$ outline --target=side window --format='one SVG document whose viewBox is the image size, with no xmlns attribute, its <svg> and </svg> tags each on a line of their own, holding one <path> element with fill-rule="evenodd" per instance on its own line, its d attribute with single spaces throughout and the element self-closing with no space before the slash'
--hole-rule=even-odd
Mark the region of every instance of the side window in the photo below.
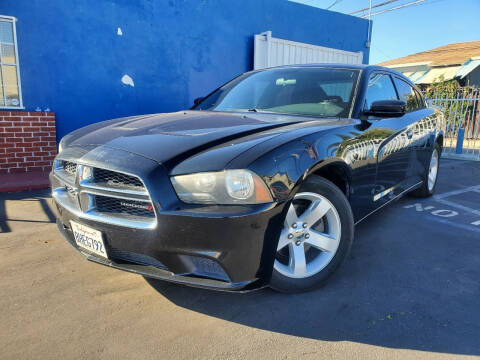
<svg viewBox="0 0 480 360">
<path fill-rule="evenodd" d="M 422 107 L 418 101 L 416 93 L 414 89 L 406 82 L 398 78 L 395 78 L 395 82 L 399 95 L 400 100 L 406 101 L 407 107 L 407 112 L 416 111 Z"/>
<path fill-rule="evenodd" d="M 370 77 L 366 94 L 365 105 L 366 109 L 370 109 L 373 102 L 381 100 L 398 100 L 396 92 L 390 76 L 386 74 L 376 73 L 378 74 L 372 74 Z"/>
<path fill-rule="evenodd" d="M 415 94 L 416 92 L 417 99 L 419 106 L 420 109 L 425 108 L 425 102 L 422 95 L 416 90 L 415 89 Z"/>
</svg>

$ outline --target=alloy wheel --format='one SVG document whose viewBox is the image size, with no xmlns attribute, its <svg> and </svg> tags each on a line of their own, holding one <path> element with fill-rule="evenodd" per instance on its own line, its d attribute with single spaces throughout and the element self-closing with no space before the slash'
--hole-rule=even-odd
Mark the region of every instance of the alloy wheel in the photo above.
<svg viewBox="0 0 480 360">
<path fill-rule="evenodd" d="M 338 249 L 341 237 L 341 222 L 337 210 L 327 198 L 319 194 L 308 192 L 303 192 L 296 194 L 288 210 L 278 244 L 274 268 L 283 275 L 292 278 L 306 278 L 316 274 L 326 267 L 331 261 Z"/>
</svg>

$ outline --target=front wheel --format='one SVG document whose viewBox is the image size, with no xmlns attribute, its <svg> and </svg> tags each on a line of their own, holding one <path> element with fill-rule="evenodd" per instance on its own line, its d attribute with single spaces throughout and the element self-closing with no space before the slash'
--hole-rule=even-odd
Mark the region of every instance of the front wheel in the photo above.
<svg viewBox="0 0 480 360">
<path fill-rule="evenodd" d="M 282 231 L 278 243 L 273 272 L 270 286 L 274 289 L 283 292 L 298 292 L 307 291 L 322 285 L 346 257 L 353 241 L 354 229 L 353 215 L 348 200 L 339 188 L 329 181 L 321 177 L 312 175 L 305 182 L 295 196 L 287 212 Z"/>
</svg>

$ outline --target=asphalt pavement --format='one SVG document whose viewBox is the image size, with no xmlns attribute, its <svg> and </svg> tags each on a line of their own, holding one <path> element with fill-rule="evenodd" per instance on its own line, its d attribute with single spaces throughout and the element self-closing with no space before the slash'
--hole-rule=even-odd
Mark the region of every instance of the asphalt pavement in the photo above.
<svg viewBox="0 0 480 360">
<path fill-rule="evenodd" d="M 318 358 L 353 359 L 447 359 L 469 357 L 480 358 L 480 162 L 442 159 L 436 196 L 428 199 L 402 198 L 356 226 L 355 241 L 349 258 L 324 288 L 313 292 L 291 295 L 279 294 L 267 289 L 247 294 L 229 294 L 197 289 L 151 280 L 88 262 L 61 237 L 56 228 L 49 195 L 46 191 L 0 194 L 0 359 L 219 359 L 242 358 L 263 359 Z"/>
</svg>

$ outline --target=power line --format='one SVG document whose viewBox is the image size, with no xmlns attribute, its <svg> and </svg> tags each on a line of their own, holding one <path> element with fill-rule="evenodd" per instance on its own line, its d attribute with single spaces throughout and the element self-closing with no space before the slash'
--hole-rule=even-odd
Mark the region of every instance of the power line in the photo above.
<svg viewBox="0 0 480 360">
<path fill-rule="evenodd" d="M 335 0 L 331 5 L 325 8 L 327 10 L 328 10 L 342 1 L 343 0 Z"/>
<path fill-rule="evenodd" d="M 386 5 L 400 0 L 389 0 L 372 6 L 371 8 L 374 8 Z M 361 12 L 363 12 L 370 9 L 370 7 L 368 7 L 352 12 L 348 13 L 348 15 L 352 15 Z"/>
<path fill-rule="evenodd" d="M 412 2 L 411 2 L 387 9 L 374 13 L 370 15 L 363 15 L 359 17 L 364 18 L 371 16 L 379 15 L 384 13 L 400 9 L 406 7 L 419 4 L 427 0 L 417 0 Z"/>
<path fill-rule="evenodd" d="M 379 48 L 378 46 L 374 45 L 372 45 L 372 48 L 377 51 L 384 55 L 386 57 L 390 59 L 392 58 L 392 56 Z"/>
<path fill-rule="evenodd" d="M 428 2 L 426 2 L 419 5 L 429 5 L 434 4 L 445 1 L 447 0 L 431 0 Z"/>
</svg>

